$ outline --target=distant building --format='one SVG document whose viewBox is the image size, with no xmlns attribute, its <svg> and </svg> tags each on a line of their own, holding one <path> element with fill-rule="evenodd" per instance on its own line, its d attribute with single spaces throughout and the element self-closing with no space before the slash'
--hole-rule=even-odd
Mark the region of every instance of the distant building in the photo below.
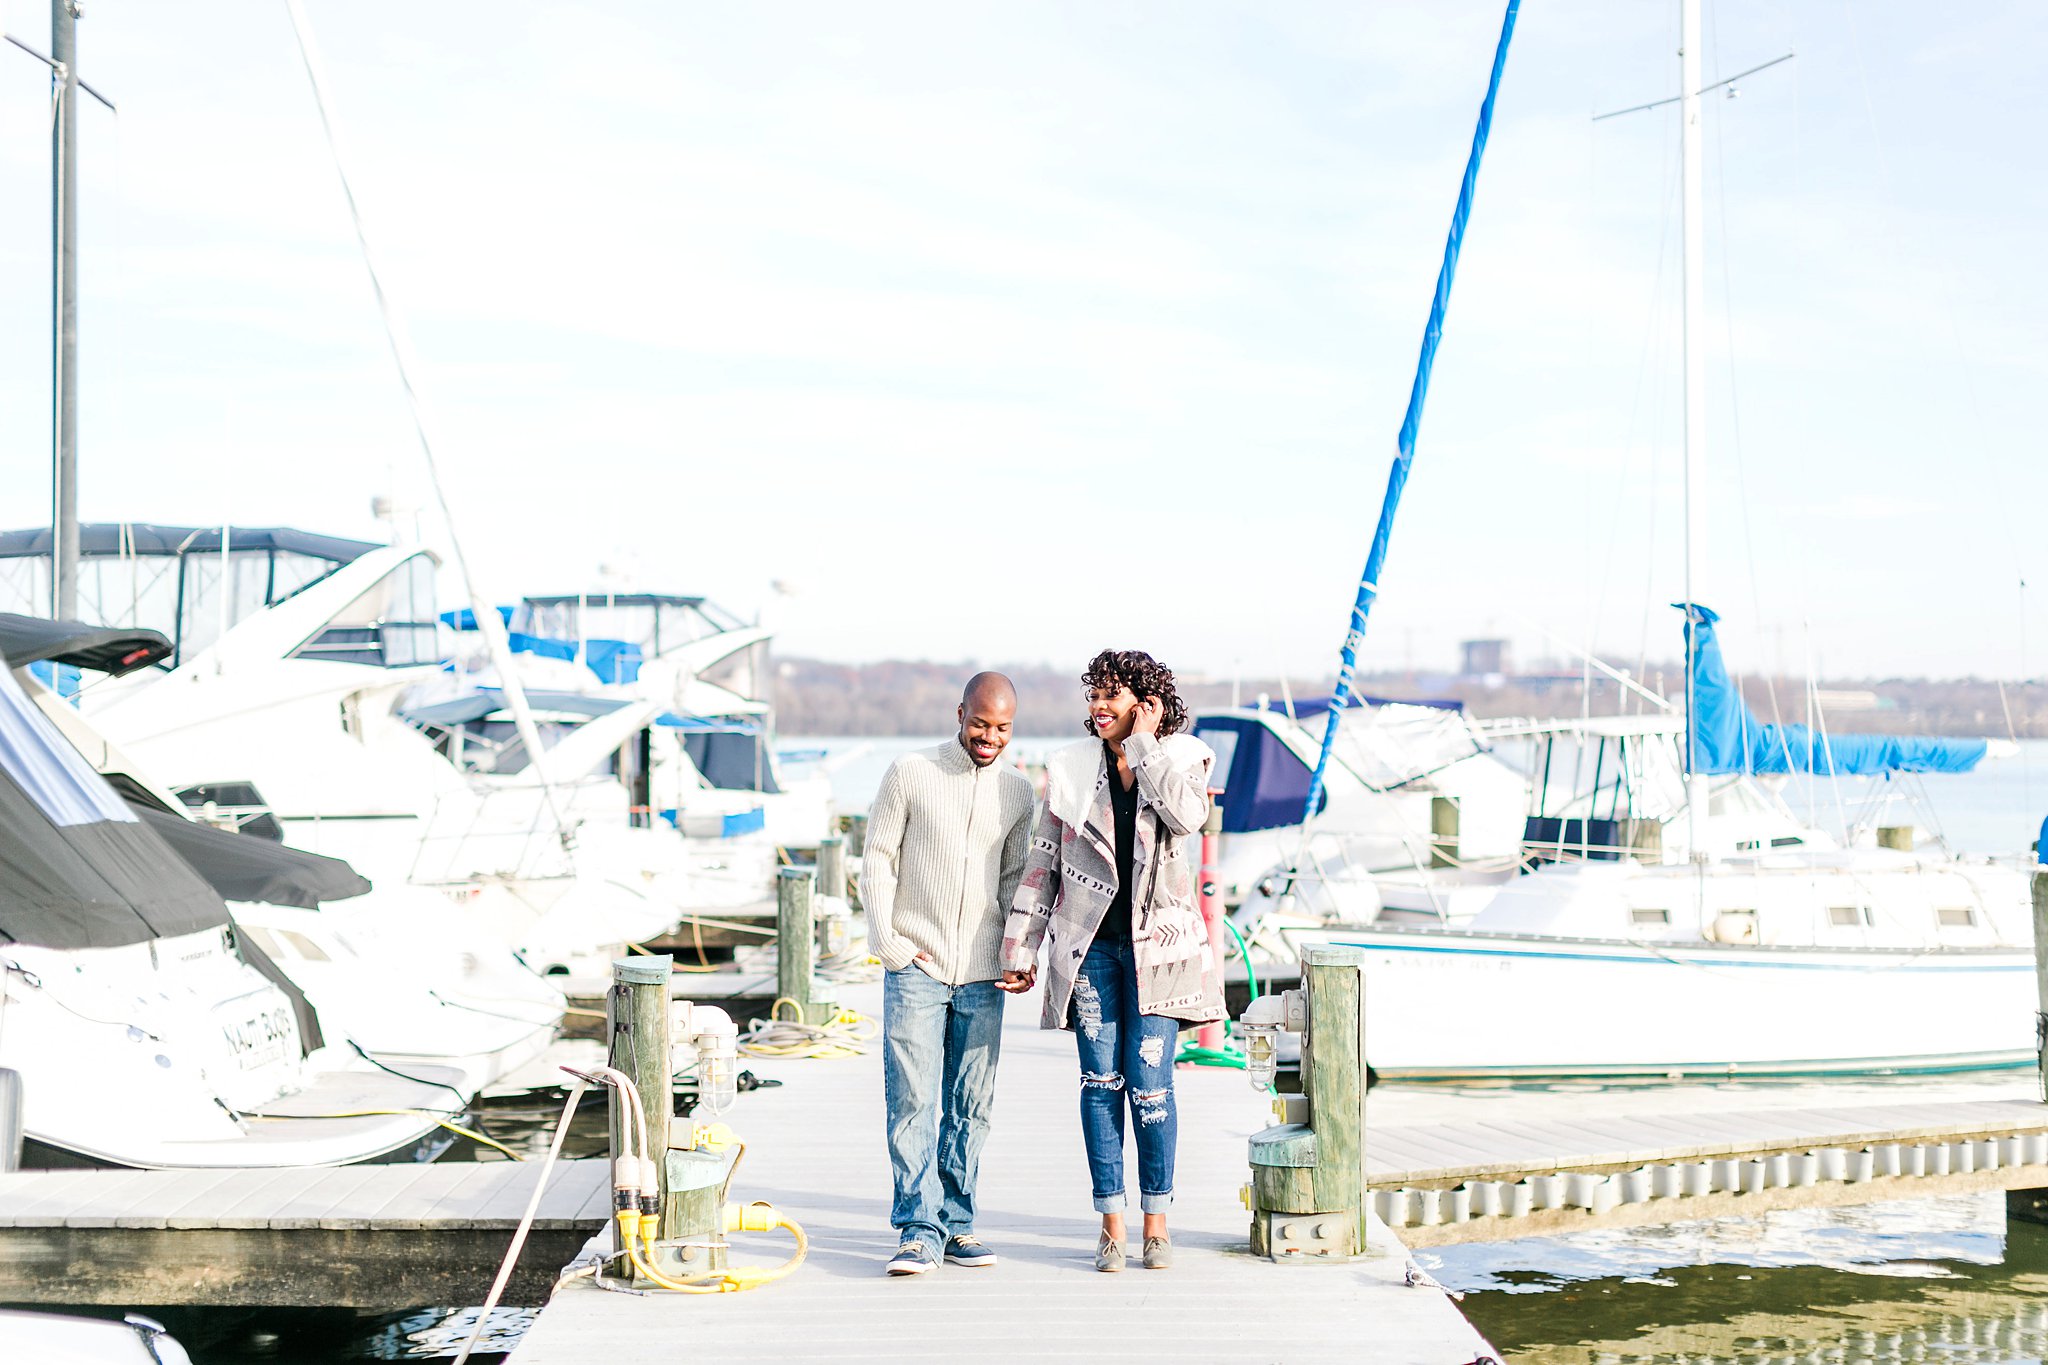
<svg viewBox="0 0 2048 1365">
<path fill-rule="evenodd" d="M 1461 642 L 1463 663 L 1461 672 L 1468 677 L 1499 677 L 1510 673 L 1510 655 L 1509 642 L 1504 639 L 1478 639 Z"/>
</svg>

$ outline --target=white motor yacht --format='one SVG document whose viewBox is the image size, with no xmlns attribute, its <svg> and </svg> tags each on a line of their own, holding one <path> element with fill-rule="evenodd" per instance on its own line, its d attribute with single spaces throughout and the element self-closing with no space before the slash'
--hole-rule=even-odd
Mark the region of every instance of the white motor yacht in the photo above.
<svg viewBox="0 0 2048 1365">
<path fill-rule="evenodd" d="M 0 1045 L 0 1066 L 20 1074 L 27 1165 L 96 1164 L 170 1168 L 323 1165 L 429 1154 L 461 1073 L 429 1065 L 401 1077 L 310 1028 L 303 1001 L 245 957 L 223 900 L 122 798 L 28 696 L 29 665 L 43 661 L 114 670 L 143 667 L 169 649 L 162 636 L 10 619 L 0 662 Z"/>
<path fill-rule="evenodd" d="M 432 553 L 417 546 L 381 546 L 277 528 L 184 528 L 102 523 L 81 528 L 80 607 L 110 624 L 162 628 L 174 650 L 159 666 L 84 688 L 78 703 L 93 723 L 190 803 L 232 818 L 269 821 L 291 845 L 345 859 L 380 886 L 424 886 L 453 908 L 443 927 L 459 935 L 480 921 L 538 972 L 597 972 L 629 942 L 660 934 L 679 918 L 673 899 L 654 893 L 638 866 L 577 849 L 573 819 L 543 786 L 496 790 L 467 782 L 396 709 L 400 696 L 441 669 Z M 34 602 L 48 582 L 48 532 L 0 532 L 0 606 Z"/>
</svg>

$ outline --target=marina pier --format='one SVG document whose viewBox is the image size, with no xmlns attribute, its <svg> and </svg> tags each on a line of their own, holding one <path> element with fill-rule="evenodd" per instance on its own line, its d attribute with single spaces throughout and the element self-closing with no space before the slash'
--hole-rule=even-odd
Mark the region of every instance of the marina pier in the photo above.
<svg viewBox="0 0 2048 1365">
<path fill-rule="evenodd" d="M 1630 1117 L 1558 1096 L 1533 1117 L 1510 1091 L 1454 1122 L 1369 1122 L 1365 1152 L 1374 1214 L 1367 1258 L 1329 1266 L 1278 1264 L 1251 1256 L 1238 1191 L 1247 1178 L 1246 1141 L 1270 1116 L 1238 1071 L 1184 1068 L 1177 1079 L 1182 1135 L 1173 1228 L 1180 1261 L 1169 1274 L 1093 1272 L 1086 1165 L 1073 1124 L 1072 1039 L 1039 1030 L 1029 1004 L 1009 1010 L 995 1124 L 983 1161 L 980 1230 L 1003 1258 L 992 1270 L 944 1266 L 933 1275 L 890 1281 L 880 1267 L 891 1247 L 879 1051 L 837 1059 L 749 1063 L 781 1086 L 747 1094 L 727 1118 L 748 1145 L 732 1198 L 770 1201 L 808 1229 L 810 1257 L 793 1277 L 755 1292 L 704 1297 L 607 1293 L 581 1278 L 548 1296 L 562 1268 L 608 1240 L 609 1180 L 603 1160 L 558 1162 L 505 1301 L 545 1305 L 513 1358 L 520 1365 L 580 1365 L 686 1338 L 704 1352 L 763 1352 L 788 1360 L 949 1357 L 967 1340 L 992 1358 L 1077 1358 L 1143 1304 L 1158 1346 L 1194 1359 L 1293 1360 L 1369 1348 L 1374 1361 L 1465 1362 L 1493 1353 L 1447 1295 L 1411 1273 L 1413 1248 L 1979 1190 L 2048 1190 L 2048 1106 L 2021 1099 L 1950 1100 L 1812 1108 L 1674 1109 L 1662 1104 Z M 479 1301 L 541 1172 L 537 1161 L 292 1171 L 50 1171 L 0 1175 L 0 1301 L 395 1307 Z M 735 1261 L 774 1259 L 781 1248 L 739 1236 Z M 851 1007 L 878 1013 L 880 992 L 873 985 L 843 988 Z M 1407 1092 L 1376 1092 L 1368 1110 L 1415 1111 Z"/>
</svg>

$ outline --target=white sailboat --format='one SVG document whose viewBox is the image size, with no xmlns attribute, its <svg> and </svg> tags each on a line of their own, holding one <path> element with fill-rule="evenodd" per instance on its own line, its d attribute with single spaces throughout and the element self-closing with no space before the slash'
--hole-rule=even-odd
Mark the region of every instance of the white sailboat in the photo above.
<svg viewBox="0 0 2048 1365">
<path fill-rule="evenodd" d="M 1371 1062 L 1386 1077 L 1792 1074 L 1940 1070 L 2026 1065 L 2033 1060 L 2033 957 L 2027 911 L 2030 859 L 1973 863 L 1942 852 L 1841 845 L 1798 822 L 1753 774 L 1773 768 L 1838 773 L 1868 759 L 1871 772 L 1948 759 L 1800 737 L 1750 718 L 1722 669 L 1710 611 L 1690 604 L 1706 547 L 1698 0 L 1683 0 L 1680 89 L 1684 220 L 1687 691 L 1681 723 L 1619 719 L 1545 728 L 1602 746 L 1635 744 L 1606 780 L 1531 830 L 1532 871 L 1508 881 L 1462 927 L 1308 924 L 1278 916 L 1254 928 L 1277 957 L 1290 961 L 1305 941 L 1352 944 L 1365 950 Z M 1346 650 L 1347 670 L 1376 586 L 1396 480 Z"/>
<path fill-rule="evenodd" d="M 1218 756 L 1211 779 L 1222 814 L 1217 863 L 1225 904 L 1262 906 L 1283 896 L 1316 914 L 1359 924 L 1390 917 L 1453 921 L 1467 916 L 1517 870 L 1530 782 L 1493 752 L 1493 739 L 1458 706 L 1367 699 L 1336 736 L 1314 816 L 1304 830 L 1304 804 L 1331 715 L 1327 698 L 1311 698 L 1275 706 L 1265 699 L 1251 706 L 1203 708 L 1194 715 L 1194 731 Z"/>
</svg>

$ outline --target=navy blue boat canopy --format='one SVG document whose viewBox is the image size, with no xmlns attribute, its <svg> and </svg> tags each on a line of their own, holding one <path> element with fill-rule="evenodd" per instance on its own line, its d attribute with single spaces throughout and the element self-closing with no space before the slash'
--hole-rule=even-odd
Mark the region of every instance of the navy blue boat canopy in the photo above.
<svg viewBox="0 0 2048 1365">
<path fill-rule="evenodd" d="M 1312 769 L 1266 725 L 1248 717 L 1210 714 L 1196 717 L 1194 733 L 1217 754 L 1217 765 L 1211 777 L 1211 785 L 1222 788 L 1223 833 L 1246 833 L 1300 824 L 1311 783 Z M 1318 795 L 1318 813 L 1328 804 L 1328 794 L 1325 790 Z"/>
<path fill-rule="evenodd" d="M 145 825 L 24 692 L 4 659 L 0 659 L 0 889 L 0 941 L 62 949 L 114 947 L 226 925 L 229 913 L 220 897 L 149 826 Z"/>
<path fill-rule="evenodd" d="M 160 661 L 172 651 L 171 642 L 159 632 L 147 629 L 98 627 L 75 621 L 59 620 L 0 612 L 0 656 L 16 667 L 47 661 L 117 675 Z"/>
<path fill-rule="evenodd" d="M 1701 605 L 1672 604 L 1685 614 L 1688 650 L 1693 666 L 1689 751 L 1692 770 L 1710 774 L 1760 774 L 1879 775 L 1894 772 L 1967 773 L 1984 757 L 1988 746 L 1984 740 L 1849 733 L 1823 735 L 1802 724 L 1766 724 L 1753 715 L 1730 677 L 1715 631 L 1718 614 Z"/>
</svg>

